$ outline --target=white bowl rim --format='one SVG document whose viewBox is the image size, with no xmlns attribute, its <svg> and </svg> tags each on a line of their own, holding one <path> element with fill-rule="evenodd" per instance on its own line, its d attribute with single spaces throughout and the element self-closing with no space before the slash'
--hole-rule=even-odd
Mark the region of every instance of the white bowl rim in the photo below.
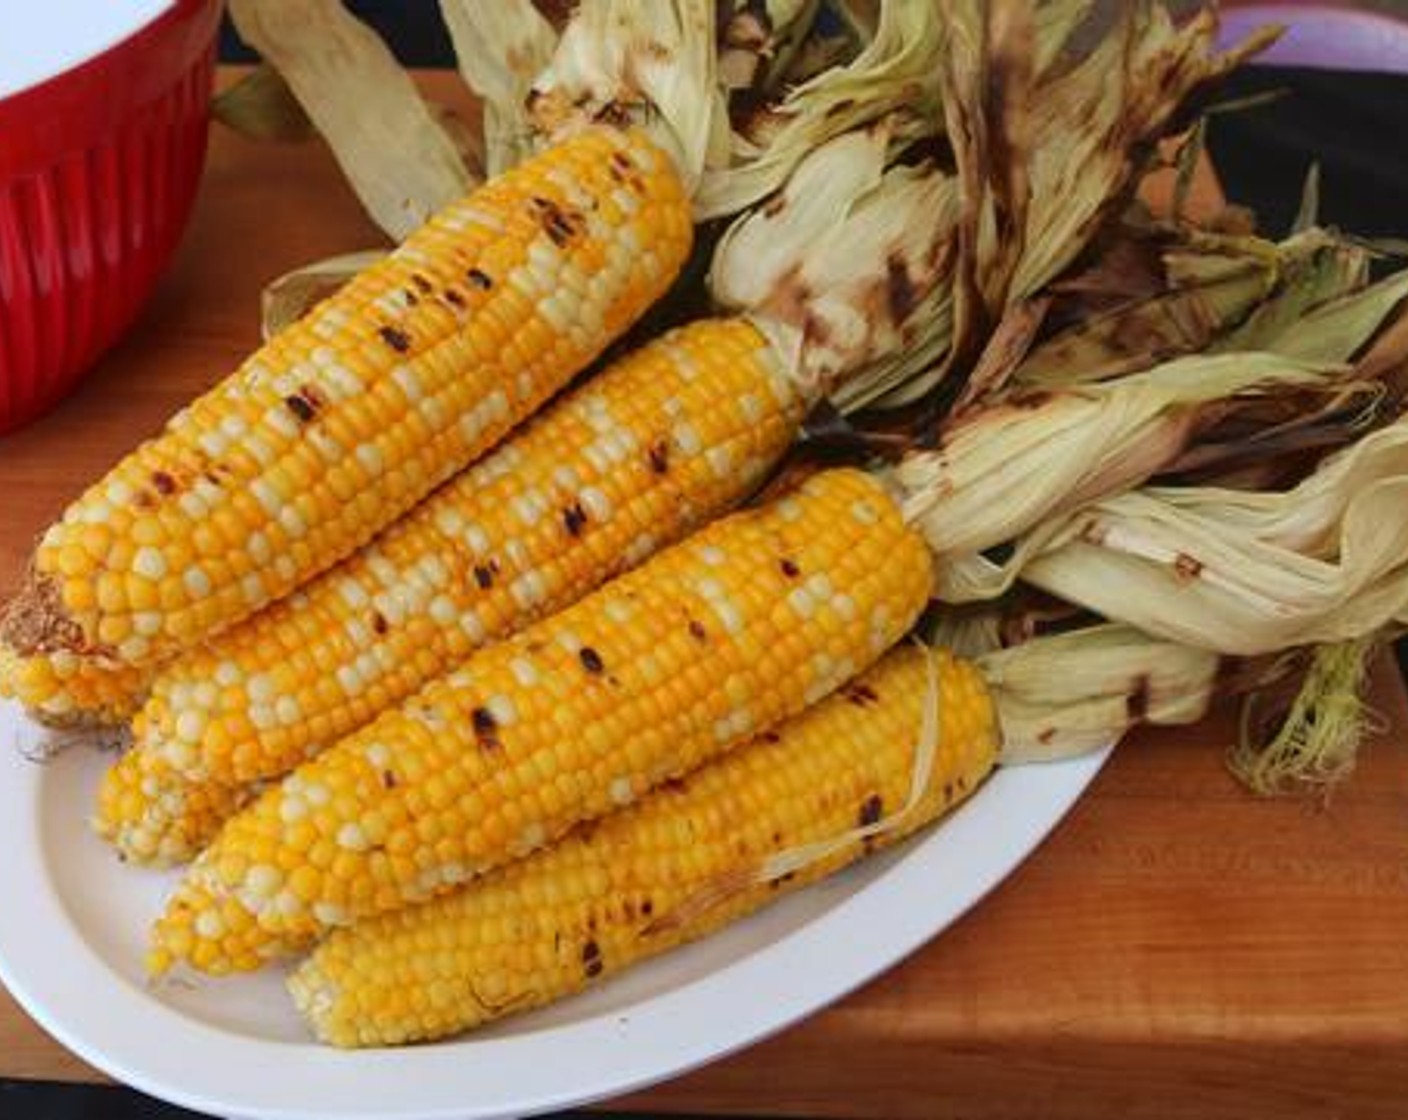
<svg viewBox="0 0 1408 1120">
<path fill-rule="evenodd" d="M 107 54 L 142 32 L 178 5 L 181 0 L 106 0 L 100 5 L 88 0 L 46 0 L 42 3 L 0 5 L 0 101 L 23 94 Z"/>
</svg>

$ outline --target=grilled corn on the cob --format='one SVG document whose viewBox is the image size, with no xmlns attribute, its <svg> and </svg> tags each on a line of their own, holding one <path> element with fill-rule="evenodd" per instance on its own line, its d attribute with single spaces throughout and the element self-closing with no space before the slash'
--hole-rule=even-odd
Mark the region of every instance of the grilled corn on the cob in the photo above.
<svg viewBox="0 0 1408 1120">
<path fill-rule="evenodd" d="M 795 495 L 762 509 L 726 518 L 562 612 L 470 658 L 463 667 L 310 762 L 229 823 L 190 871 L 155 927 L 149 967 L 158 974 L 182 959 L 210 973 L 252 969 L 279 952 L 300 949 L 333 927 L 423 900 L 556 839 L 573 825 L 628 803 L 666 779 L 683 774 L 821 698 L 881 655 L 909 628 L 928 599 L 931 565 L 923 541 L 904 526 L 897 507 L 872 478 L 853 470 L 816 475 Z"/>
<path fill-rule="evenodd" d="M 946 655 L 905 645 L 843 691 L 678 784 L 656 791 L 639 803 L 447 897 L 334 932 L 290 978 L 289 989 L 320 1039 L 341 1046 L 387 1045 L 440 1038 L 560 998 L 674 946 L 700 937 L 929 824 L 975 789 L 994 764 L 997 735 L 993 705 L 978 672 Z M 923 743 L 927 722 L 936 722 L 936 743 Z"/>
<path fill-rule="evenodd" d="M 667 289 L 689 252 L 692 228 L 688 196 L 670 158 L 640 129 L 589 127 L 448 207 L 394 252 L 262 348 L 236 373 L 175 417 L 161 436 L 138 449 L 77 501 L 41 539 L 28 583 L 0 626 L 0 639 L 18 655 L 66 651 L 139 666 L 151 664 L 235 623 L 345 557 L 494 443 L 570 379 Z"/>
<path fill-rule="evenodd" d="M 138 749 L 155 751 L 195 784 L 275 777 L 460 662 L 473 649 L 569 603 L 742 498 L 791 443 L 805 410 L 825 388 L 865 399 L 864 386 L 904 378 L 908 354 L 922 354 L 945 321 L 932 307 L 945 273 L 932 262 L 949 229 L 943 214 L 949 186 L 941 175 L 883 174 L 888 131 L 843 136 L 808 159 L 780 203 L 744 219 L 714 261 L 745 316 L 692 323 L 611 367 L 432 498 L 374 545 L 292 597 L 176 663 L 160 677 L 136 726 Z M 794 262 L 796 296 L 782 312 L 770 307 L 770 289 L 739 293 L 737 279 L 763 232 L 773 242 L 768 267 L 784 271 Z M 872 320 L 871 331 L 829 333 L 830 347 L 792 346 L 789 324 L 802 334 L 848 307 Z M 878 315 L 871 307 L 876 284 L 901 282 L 909 296 Z M 853 244 L 843 269 L 827 264 L 839 245 Z M 885 214 L 888 234 L 877 235 L 873 220 Z M 814 240 L 823 227 L 830 233 L 819 253 Z"/>
<path fill-rule="evenodd" d="M 542 415 L 505 446 L 455 480 L 362 552 L 294 596 L 180 660 L 160 676 L 134 727 L 138 744 L 195 780 L 244 781 L 280 775 L 462 661 L 472 650 L 559 609 L 744 496 L 792 442 L 804 403 L 758 330 L 741 320 L 703 320 L 645 346 Z"/>
</svg>

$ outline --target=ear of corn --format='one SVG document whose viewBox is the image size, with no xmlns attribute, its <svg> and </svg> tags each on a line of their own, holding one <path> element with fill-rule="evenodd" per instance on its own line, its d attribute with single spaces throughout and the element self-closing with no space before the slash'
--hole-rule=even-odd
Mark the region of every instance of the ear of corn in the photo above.
<svg viewBox="0 0 1408 1120">
<path fill-rule="evenodd" d="M 973 667 L 914 647 L 902 647 L 845 690 L 696 774 L 453 895 L 333 933 L 289 981 L 295 1000 L 321 1040 L 342 1046 L 387 1045 L 440 1038 L 568 995 L 660 952 L 700 937 L 929 824 L 975 789 L 993 765 L 996 737 L 993 706 Z M 937 751 L 925 782 L 918 772 L 925 721 L 937 717 Z M 796 866 L 795 873 L 775 877 L 768 866 Z M 820 858 L 790 859 L 798 851 Z"/>
<path fill-rule="evenodd" d="M 160 437 L 137 450 L 70 508 L 40 542 L 29 585 L 7 615 L 0 636 L 18 654 L 66 650 L 146 666 L 233 624 L 346 556 L 498 440 L 574 375 L 665 291 L 690 249 L 689 201 L 668 157 L 637 132 L 594 126 L 513 170 L 438 215 L 391 255 L 271 341 L 235 374 L 174 418 Z"/>
<path fill-rule="evenodd" d="M 252 969 L 268 957 L 304 946 L 331 928 L 430 897 L 556 839 L 574 824 L 630 802 L 660 782 L 685 773 L 824 696 L 877 658 L 907 630 L 927 601 L 931 576 L 927 550 L 874 479 L 856 471 L 817 474 L 794 497 L 719 522 L 562 612 L 469 659 L 463 667 L 307 764 L 233 820 L 194 865 L 154 930 L 150 967 L 158 974 L 182 959 L 210 973 Z"/>
<path fill-rule="evenodd" d="M 24 706 L 28 714 L 40 722 L 56 728 L 115 727 L 126 723 L 139 709 L 148 692 L 152 677 L 151 671 L 119 665 L 107 667 L 66 652 L 19 657 L 0 646 L 0 696 L 14 699 Z"/>
<path fill-rule="evenodd" d="M 169 867 L 189 861 L 210 842 L 224 822 L 257 795 L 257 786 L 252 783 L 238 785 L 211 781 L 194 782 L 170 768 L 162 759 L 147 752 L 129 749 L 108 769 L 99 788 L 93 823 L 95 832 L 116 847 L 122 858 L 147 866 Z"/>
<path fill-rule="evenodd" d="M 287 599 L 178 661 L 160 676 L 134 727 L 138 747 L 194 779 L 239 782 L 280 775 L 462 661 L 472 650 L 567 605 L 742 498 L 791 444 L 804 404 L 760 334 L 744 320 L 703 320 L 669 334 L 623 359 L 544 413 L 511 441 L 445 487 L 362 552 Z"/>
</svg>

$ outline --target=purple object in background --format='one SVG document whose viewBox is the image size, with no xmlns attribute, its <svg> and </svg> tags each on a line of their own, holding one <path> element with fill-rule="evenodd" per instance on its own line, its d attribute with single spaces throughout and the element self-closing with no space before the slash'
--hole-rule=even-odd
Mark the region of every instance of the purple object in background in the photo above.
<svg viewBox="0 0 1408 1120">
<path fill-rule="evenodd" d="M 1292 67 L 1408 74 L 1408 21 L 1385 13 L 1355 9 L 1342 5 L 1303 3 L 1236 3 L 1223 6 L 1220 40 L 1225 46 L 1240 40 L 1257 27 L 1270 23 L 1282 24 L 1288 29 L 1279 42 L 1256 59 L 1257 64 Z"/>
</svg>

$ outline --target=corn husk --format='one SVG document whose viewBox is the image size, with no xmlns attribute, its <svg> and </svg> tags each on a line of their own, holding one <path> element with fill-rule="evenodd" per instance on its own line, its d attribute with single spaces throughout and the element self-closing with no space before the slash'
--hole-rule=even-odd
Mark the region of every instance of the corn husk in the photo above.
<svg viewBox="0 0 1408 1120">
<path fill-rule="evenodd" d="M 1304 307 L 1299 314 L 1288 316 L 1281 329 L 1248 336 L 1250 341 L 1281 354 L 1309 361 L 1349 361 L 1395 317 L 1408 297 L 1408 270 L 1403 270 L 1364 289 Z M 1231 353 L 1231 346 L 1220 344 L 1213 349 Z"/>
<path fill-rule="evenodd" d="M 1002 733 L 999 761 L 1006 766 L 1064 759 L 1111 745 L 1139 723 L 1159 725 L 1190 724 L 1203 718 L 1216 694 L 1221 657 L 1213 653 L 1148 636 L 1128 626 L 1107 624 L 1047 637 L 978 657 L 977 663 L 994 695 Z"/>
<path fill-rule="evenodd" d="M 775 89 L 789 69 L 808 38 L 821 5 L 819 0 L 729 0 L 719 30 L 721 45 L 719 72 L 726 88 L 766 93 Z"/>
<path fill-rule="evenodd" d="M 530 0 L 495 0 L 491 4 L 476 0 L 440 0 L 440 10 L 453 44 L 460 74 L 482 102 L 486 174 L 494 177 L 521 161 L 533 151 L 533 128 L 527 101 L 535 79 L 549 64 L 558 43 L 557 32 Z"/>
<path fill-rule="evenodd" d="M 264 288 L 261 298 L 261 332 L 266 341 L 308 313 L 316 304 L 329 297 L 359 273 L 385 257 L 386 253 L 380 250 L 368 250 L 328 258 L 285 273 Z"/>
<path fill-rule="evenodd" d="M 1288 491 L 1261 493 L 1206 487 L 1151 487 L 1104 500 L 1058 523 L 1032 530 L 1039 543 L 1023 561 L 1021 578 L 1049 593 L 1158 636 L 1228 654 L 1249 655 L 1272 653 L 1295 646 L 1356 640 L 1408 619 L 1408 419 L 1399 419 L 1324 461 L 1309 477 Z"/>
<path fill-rule="evenodd" d="M 897 143 L 932 133 L 939 121 L 937 68 L 944 44 L 943 24 L 932 0 L 884 0 L 875 36 L 858 57 L 847 64 L 826 71 L 789 92 L 779 103 L 751 119 L 748 136 L 733 135 L 728 160 L 705 175 L 696 198 L 696 211 L 705 218 L 735 213 L 769 196 L 781 187 L 806 154 L 831 139 L 888 116 L 896 123 L 892 132 Z"/>
<path fill-rule="evenodd" d="M 1365 254 L 1317 230 L 1275 244 L 1258 239 L 1194 235 L 1163 252 L 1164 288 L 1155 294 L 1085 316 L 1041 343 L 1015 368 L 1010 381 L 1025 387 L 1056 387 L 1104 380 L 1147 368 L 1185 353 L 1268 350 L 1313 360 L 1337 360 L 1323 352 L 1304 352 L 1297 342 L 1275 345 L 1286 328 L 1311 307 L 1363 286 Z M 1349 355 L 1334 347 L 1340 360 Z"/>
<path fill-rule="evenodd" d="M 229 10 L 241 37 L 280 73 L 329 145 L 352 186 L 374 221 L 392 238 L 399 241 L 446 204 L 464 194 L 479 179 L 479 169 L 469 166 L 379 36 L 348 13 L 338 0 L 231 0 Z"/>
<path fill-rule="evenodd" d="M 715 3 L 711 0 L 583 0 L 563 33 L 550 62 L 532 83 L 529 109 L 539 144 L 550 144 L 556 136 L 597 119 L 630 120 L 647 130 L 675 158 L 676 168 L 693 193 L 698 188 L 706 169 L 727 164 L 729 140 L 728 108 L 717 67 Z"/>
<path fill-rule="evenodd" d="M 827 399 L 843 410 L 856 408 L 929 363 L 936 348 L 945 344 L 949 240 L 956 203 L 951 178 L 929 167 L 886 166 L 892 147 L 892 132 L 882 126 L 849 134 L 829 142 L 802 162 L 776 201 L 738 220 L 719 241 L 710 277 L 710 290 L 721 309 L 746 314 L 771 341 L 801 391 L 811 401 Z"/>
<path fill-rule="evenodd" d="M 247 138 L 264 141 L 297 142 L 309 139 L 316 133 L 313 124 L 284 79 L 266 63 L 261 63 L 239 80 L 213 97 L 211 101 L 211 114 L 216 120 Z"/>
<path fill-rule="evenodd" d="M 1127 378 L 1013 400 L 959 419 L 942 431 L 940 450 L 908 453 L 892 473 L 908 520 L 924 534 L 937 554 L 936 595 L 948 603 L 996 597 L 1011 586 L 1027 557 L 1022 548 L 1038 548 L 1039 537 L 1019 543 L 1016 555 L 1002 563 L 982 557 L 981 552 L 1020 537 L 1098 498 L 1133 487 L 1178 460 L 1203 426 L 1229 409 L 1275 393 L 1296 390 L 1336 400 L 1361 390 L 1345 367 L 1299 363 L 1273 354 L 1187 357 Z"/>
<path fill-rule="evenodd" d="M 1029 299 L 1070 266 L 1129 196 L 1156 141 L 1180 126 L 1183 113 L 1207 88 L 1275 37 L 1267 31 L 1225 54 L 1214 53 L 1215 18 L 1207 11 L 1177 25 L 1161 5 L 1143 0 L 1117 6 L 1116 16 L 1084 59 L 1042 75 L 1037 69 L 1038 16 L 1034 0 L 949 0 L 945 4 L 951 45 L 942 72 L 946 127 L 954 148 L 963 200 L 952 362 L 972 361 L 1008 308 Z M 980 385 L 970 392 L 970 400 L 984 395 Z"/>
</svg>

